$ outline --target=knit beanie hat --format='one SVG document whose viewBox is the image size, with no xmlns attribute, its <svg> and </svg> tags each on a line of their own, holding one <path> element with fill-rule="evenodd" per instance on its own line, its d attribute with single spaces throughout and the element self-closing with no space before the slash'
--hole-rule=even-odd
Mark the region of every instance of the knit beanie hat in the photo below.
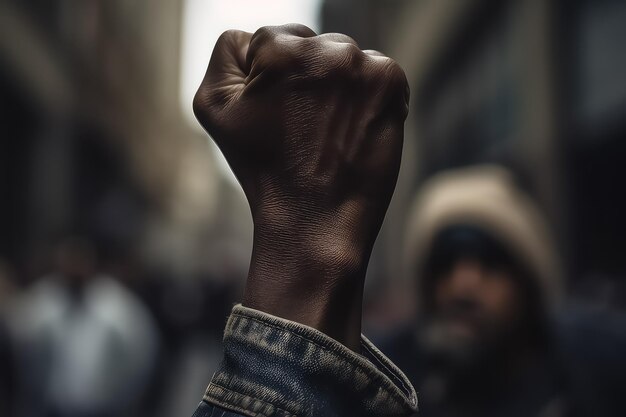
<svg viewBox="0 0 626 417">
<path fill-rule="evenodd" d="M 434 176 L 425 183 L 416 197 L 409 216 L 405 249 L 405 263 L 409 276 L 420 280 L 424 279 L 424 269 L 433 244 L 439 233 L 452 226 L 467 226 L 483 231 L 494 238 L 525 267 L 537 284 L 547 308 L 556 304 L 560 298 L 562 290 L 562 281 L 560 265 L 553 239 L 546 221 L 537 207 L 530 197 L 517 188 L 510 173 L 503 168 L 495 165 L 482 165 L 446 171 Z"/>
</svg>

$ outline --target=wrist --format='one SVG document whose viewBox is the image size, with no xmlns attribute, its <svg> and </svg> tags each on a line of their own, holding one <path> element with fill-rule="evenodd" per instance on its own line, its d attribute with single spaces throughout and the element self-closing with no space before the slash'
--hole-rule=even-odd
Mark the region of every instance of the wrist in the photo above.
<svg viewBox="0 0 626 417">
<path fill-rule="evenodd" d="M 245 306 L 307 325 L 321 331 L 356 351 L 359 347 L 361 328 L 361 314 L 363 287 L 371 246 L 355 236 L 354 232 L 348 233 L 346 226 L 323 219 L 312 223 L 307 222 L 294 224 L 255 221 L 255 231 L 253 253 L 243 302 Z M 320 224 L 326 225 L 320 229 Z"/>
</svg>

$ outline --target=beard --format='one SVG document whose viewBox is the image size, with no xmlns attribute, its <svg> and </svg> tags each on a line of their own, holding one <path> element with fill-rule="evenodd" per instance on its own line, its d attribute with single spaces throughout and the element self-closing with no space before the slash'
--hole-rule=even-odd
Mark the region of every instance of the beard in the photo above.
<svg viewBox="0 0 626 417">
<path fill-rule="evenodd" d="M 481 343 L 472 336 L 460 334 L 452 329 L 449 323 L 445 320 L 434 318 L 423 325 L 418 331 L 418 341 L 423 348 L 424 353 L 429 357 L 431 363 L 445 368 L 460 369 L 467 368 L 479 359 L 481 351 Z"/>
<path fill-rule="evenodd" d="M 510 336 L 515 326 L 511 323 L 507 326 L 501 326 L 483 317 L 475 316 L 468 319 L 439 315 L 435 315 L 427 319 L 418 330 L 416 335 L 421 346 L 431 365 L 445 373 L 458 374 L 464 374 L 482 370 L 487 362 L 492 362 L 505 350 L 506 346 L 511 340 Z"/>
</svg>

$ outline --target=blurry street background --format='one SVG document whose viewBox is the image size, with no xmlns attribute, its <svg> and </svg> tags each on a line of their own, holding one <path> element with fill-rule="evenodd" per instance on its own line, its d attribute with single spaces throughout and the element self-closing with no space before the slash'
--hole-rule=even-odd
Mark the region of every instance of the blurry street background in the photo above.
<svg viewBox="0 0 626 417">
<path fill-rule="evenodd" d="M 397 60 L 406 71 L 412 95 L 399 183 L 370 263 L 366 295 L 364 333 L 381 334 L 412 316 L 414 304 L 402 258 L 408 213 L 415 194 L 426 179 L 443 170 L 481 163 L 496 163 L 511 169 L 548 218 L 563 265 L 567 304 L 622 314 L 626 303 L 626 2 L 615 0 L 121 0 L 0 0 L 0 417 L 40 417 L 191 416 L 219 360 L 221 332 L 231 306 L 240 298 L 251 252 L 252 224 L 244 196 L 220 154 L 193 118 L 190 102 L 207 66 L 214 43 L 221 32 L 232 27 L 252 32 L 261 25 L 300 22 L 320 32 L 343 32 L 353 37 L 363 49 L 377 49 Z"/>
</svg>

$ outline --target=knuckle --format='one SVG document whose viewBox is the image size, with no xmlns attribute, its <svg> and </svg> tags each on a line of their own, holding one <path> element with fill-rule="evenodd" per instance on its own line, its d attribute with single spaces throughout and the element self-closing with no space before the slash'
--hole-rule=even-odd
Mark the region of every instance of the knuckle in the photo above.
<svg viewBox="0 0 626 417">
<path fill-rule="evenodd" d="M 386 57 L 383 53 L 377 50 L 369 49 L 365 50 L 363 50 L 364 53 L 371 56 L 384 57 Z"/>
<path fill-rule="evenodd" d="M 381 110 L 397 115 L 401 118 L 406 118 L 408 110 L 409 90 L 407 79 L 403 70 L 397 62 L 390 58 L 384 57 L 374 59 L 368 69 L 367 82 L 369 86 L 369 91 L 373 92 L 374 96 L 379 97 L 379 103 Z"/>
<path fill-rule="evenodd" d="M 270 27 L 265 26 L 258 29 L 252 36 L 249 43 L 249 47 L 248 54 L 252 54 L 254 56 L 261 53 L 271 42 L 275 36 L 273 32 Z"/>
<path fill-rule="evenodd" d="M 346 60 L 346 65 L 351 68 L 360 66 L 363 58 L 363 53 L 359 47 L 355 44 L 351 43 L 346 43 L 344 44 Z"/>
<path fill-rule="evenodd" d="M 277 46 L 286 60 L 298 63 L 304 63 L 309 60 L 310 49 L 303 38 L 290 37 L 286 36 L 277 37 Z"/>
<path fill-rule="evenodd" d="M 390 59 L 385 69 L 386 82 L 389 90 L 391 107 L 403 120 L 407 117 L 409 100 L 409 88 L 406 76 L 402 68 L 395 61 Z"/>
<path fill-rule="evenodd" d="M 255 32 L 251 39 L 249 49 L 253 55 L 260 58 L 270 70 L 285 70 L 293 67 L 306 58 L 308 50 L 303 44 L 304 39 L 298 37 L 292 36 L 287 33 L 283 33 L 282 29 L 287 26 L 268 26 L 262 27 Z"/>
<path fill-rule="evenodd" d="M 258 28 L 253 35 L 253 38 L 258 37 L 269 37 L 273 36 L 274 30 L 273 32 L 274 27 L 272 26 L 263 26 L 259 28 Z"/>
<path fill-rule="evenodd" d="M 257 45 L 262 45 L 274 39 L 276 36 L 275 28 L 271 26 L 263 26 L 258 29 L 252 36 L 250 43 L 250 47 Z"/>
<path fill-rule="evenodd" d="M 349 43 L 354 45 L 358 45 L 356 41 L 351 37 L 345 34 L 332 32 L 333 33 L 327 33 L 320 35 L 323 38 L 332 42 L 339 43 Z"/>
<path fill-rule="evenodd" d="M 371 79 L 376 83 L 381 84 L 387 89 L 393 90 L 393 92 L 402 91 L 403 93 L 406 88 L 407 84 L 406 76 L 403 70 L 397 62 L 390 58 L 385 58 L 382 60 L 378 61 L 372 73 Z"/>
<path fill-rule="evenodd" d="M 386 68 L 386 72 L 390 82 L 393 86 L 404 87 L 407 83 L 406 75 L 403 70 L 397 62 L 390 58 L 389 59 Z"/>
<path fill-rule="evenodd" d="M 361 50 L 356 45 L 348 43 L 343 43 L 339 44 L 335 43 L 328 48 L 330 56 L 322 57 L 320 58 L 327 62 L 334 74 L 342 80 L 347 80 L 358 81 L 361 77 L 361 68 L 363 61 L 363 55 Z"/>
<path fill-rule="evenodd" d="M 276 43 L 270 47 L 264 48 L 259 55 L 266 71 L 270 72 L 284 73 L 299 72 L 308 65 L 311 59 L 308 49 L 304 47 L 298 40 L 287 40 L 277 38 Z"/>
<path fill-rule="evenodd" d="M 297 23 L 291 23 L 276 27 L 276 30 L 282 33 L 290 34 L 295 36 L 304 37 L 311 37 L 316 36 L 315 32 L 307 26 Z"/>
</svg>

